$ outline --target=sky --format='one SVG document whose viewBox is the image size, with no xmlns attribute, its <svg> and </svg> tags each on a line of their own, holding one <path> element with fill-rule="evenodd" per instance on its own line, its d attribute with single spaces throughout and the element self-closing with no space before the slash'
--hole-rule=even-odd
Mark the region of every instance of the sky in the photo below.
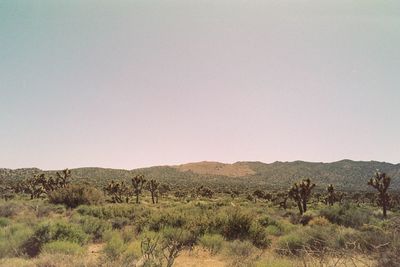
<svg viewBox="0 0 400 267">
<path fill-rule="evenodd" d="M 384 161 L 394 163 L 400 163 L 400 1 L 344 0 L 327 1 L 313 0 L 157 0 L 115 1 L 73 0 L 64 1 L 44 0 L 29 1 L 0 0 L 0 168 L 35 167 L 53 169 L 93 166 L 130 169 L 148 166 L 186 163 L 206 160 L 230 163 L 238 161 L 261 161 L 265 162 L 301 160 L 319 162 L 330 162 L 343 159 Z"/>
</svg>

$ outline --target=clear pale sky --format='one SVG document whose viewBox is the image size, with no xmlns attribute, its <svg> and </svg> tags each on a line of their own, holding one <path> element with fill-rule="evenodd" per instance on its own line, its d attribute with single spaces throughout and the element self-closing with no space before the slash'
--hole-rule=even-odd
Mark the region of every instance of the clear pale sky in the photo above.
<svg viewBox="0 0 400 267">
<path fill-rule="evenodd" d="M 207 160 L 227 162 L 254 160 L 266 162 L 300 160 L 329 162 L 347 158 L 358 160 L 375 160 L 400 163 L 400 1 L 342 0 L 329 1 L 311 0 L 240 1 L 236 0 L 126 1 L 69 0 L 65 1 L 30 1 L 0 0 L 0 167 L 15 168 L 33 166 L 48 169 L 87 166 L 131 168 Z"/>
</svg>

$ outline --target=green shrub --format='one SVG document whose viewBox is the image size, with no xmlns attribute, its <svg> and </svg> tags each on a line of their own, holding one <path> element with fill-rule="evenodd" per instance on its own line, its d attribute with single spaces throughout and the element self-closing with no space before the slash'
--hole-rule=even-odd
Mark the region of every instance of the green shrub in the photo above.
<svg viewBox="0 0 400 267">
<path fill-rule="evenodd" d="M 55 253 L 71 255 L 83 254 L 84 250 L 79 244 L 70 242 L 68 241 L 52 241 L 54 242 L 47 243 L 43 245 L 41 252 L 51 254 L 57 254 Z"/>
<path fill-rule="evenodd" d="M 255 248 L 251 242 L 247 241 L 234 240 L 233 242 L 228 242 L 227 247 L 228 255 L 233 257 L 237 257 L 243 259 L 249 258 L 252 254 L 256 251 Z"/>
<path fill-rule="evenodd" d="M 106 232 L 105 239 L 107 240 L 106 245 L 104 249 L 104 251 L 106 254 L 111 260 L 115 260 L 123 253 L 125 249 L 125 245 L 122 237 L 120 233 L 116 231 L 111 231 L 107 233 Z"/>
<path fill-rule="evenodd" d="M 91 235 L 95 241 L 97 240 L 101 240 L 102 237 L 105 231 L 107 231 L 111 229 L 111 223 L 107 221 L 99 219 L 95 217 L 87 216 L 84 216 L 80 217 L 79 222 L 80 223 L 82 228 L 85 233 Z"/>
<path fill-rule="evenodd" d="M 146 220 L 149 215 L 150 215 L 150 211 L 141 205 L 121 204 L 116 205 L 114 204 L 105 204 L 107 205 L 96 206 L 92 206 L 82 205 L 76 208 L 77 212 L 81 215 L 87 215 L 107 220 L 119 217 L 126 218 L 130 219 L 132 223 L 141 219 Z"/>
<path fill-rule="evenodd" d="M 141 251 L 141 243 L 139 240 L 135 240 L 137 241 L 132 242 L 127 245 L 125 250 L 122 254 L 121 256 L 122 260 L 122 265 L 125 266 L 131 266 L 132 262 L 133 262 L 141 257 L 142 252 Z"/>
<path fill-rule="evenodd" d="M 86 243 L 88 239 L 87 235 L 79 226 L 75 224 L 71 224 L 64 221 L 59 221 L 55 222 L 45 222 L 40 224 L 35 231 L 33 236 L 24 244 L 25 249 L 27 254 L 31 256 L 36 256 L 40 251 L 43 245 L 50 242 L 55 241 L 67 241 L 75 243 L 82 245 Z"/>
<path fill-rule="evenodd" d="M 22 203 L 20 203 L 12 201 L 13 202 L 9 201 L 11 202 L 7 202 L 1 203 L 0 208 L 0 217 L 5 217 L 9 218 L 14 216 L 20 213 L 25 209 L 26 209 Z"/>
<path fill-rule="evenodd" d="M 289 234 L 280 238 L 278 242 L 278 253 L 285 255 L 299 255 L 307 250 L 310 254 L 323 253 L 325 248 L 329 247 L 333 248 L 335 245 L 335 238 L 337 234 L 333 228 L 317 226 L 311 227 L 301 228 L 296 231 Z"/>
<path fill-rule="evenodd" d="M 190 231 L 180 228 L 166 227 L 162 229 L 162 236 L 165 243 L 174 242 L 176 242 L 182 246 L 190 246 L 194 245 L 197 241 L 197 236 L 193 235 Z"/>
<path fill-rule="evenodd" d="M 279 227 L 279 222 L 278 222 L 267 215 L 265 215 L 263 216 L 258 219 L 258 223 L 262 226 L 265 227 L 269 227 L 267 226 L 273 225 Z"/>
<path fill-rule="evenodd" d="M 185 225 L 186 221 L 182 214 L 180 214 L 177 212 L 172 212 L 174 213 L 162 214 L 155 214 L 151 216 L 148 223 L 150 232 L 151 231 L 159 231 L 164 227 L 181 227 Z"/>
<path fill-rule="evenodd" d="M 250 240 L 252 241 L 253 245 L 257 247 L 258 248 L 265 248 L 269 246 L 271 242 L 270 239 L 268 239 L 267 233 L 264 227 L 263 227 L 257 223 L 253 223 L 250 228 L 249 233 Z"/>
<path fill-rule="evenodd" d="M 121 229 L 126 226 L 131 222 L 128 218 L 122 217 L 117 217 L 112 219 L 111 220 L 111 224 L 113 229 Z"/>
<path fill-rule="evenodd" d="M 329 220 L 332 223 L 345 226 L 347 227 L 358 228 L 364 224 L 368 224 L 370 221 L 372 216 L 372 212 L 366 209 L 353 206 L 348 204 L 342 205 L 336 204 L 330 207 L 326 207 L 320 210 L 320 216 L 322 216 Z"/>
<path fill-rule="evenodd" d="M 284 236 L 279 239 L 277 246 L 277 251 L 279 254 L 286 255 L 296 255 L 300 254 L 300 253 L 303 248 L 305 243 L 303 237 L 298 232 L 294 232 Z"/>
<path fill-rule="evenodd" d="M 218 234 L 206 234 L 200 238 L 199 242 L 202 247 L 210 251 L 211 254 L 217 254 L 221 249 L 223 245 L 224 240 L 222 236 Z"/>
<path fill-rule="evenodd" d="M 377 247 L 379 247 L 384 244 L 390 244 L 392 243 L 391 236 L 393 233 L 388 233 L 382 229 L 378 227 L 368 225 L 370 226 L 364 226 L 360 229 L 361 231 L 357 233 L 357 237 L 360 245 L 362 249 L 369 251 L 375 251 Z"/>
<path fill-rule="evenodd" d="M 0 228 L 0 258 L 9 257 L 15 257 L 23 255 L 24 253 L 23 245 L 31 238 L 33 234 L 33 230 L 29 226 L 25 224 L 10 224 L 10 225 Z"/>
<path fill-rule="evenodd" d="M 0 228 L 8 226 L 10 224 L 10 220 L 8 218 L 0 217 Z"/>
<path fill-rule="evenodd" d="M 278 227 L 275 225 L 270 225 L 266 227 L 266 230 L 267 234 L 275 236 L 279 236 L 282 235 L 282 230 Z"/>
<path fill-rule="evenodd" d="M 94 205 L 102 203 L 104 200 L 104 196 L 102 192 L 93 187 L 88 186 L 84 185 L 71 184 L 63 188 L 61 188 L 52 192 L 48 195 L 50 202 L 56 204 L 62 204 L 70 208 L 74 208 L 80 205 Z"/>
<path fill-rule="evenodd" d="M 244 213 L 239 210 L 236 210 L 230 213 L 229 213 L 225 223 L 222 230 L 223 236 L 229 240 L 239 239 L 243 240 L 244 239 L 249 238 L 252 219 L 253 218 L 249 215 Z"/>
</svg>

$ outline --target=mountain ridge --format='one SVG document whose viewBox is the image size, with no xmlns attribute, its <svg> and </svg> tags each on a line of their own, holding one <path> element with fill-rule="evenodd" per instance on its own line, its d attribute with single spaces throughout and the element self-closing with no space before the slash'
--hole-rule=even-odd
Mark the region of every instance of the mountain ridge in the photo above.
<svg viewBox="0 0 400 267">
<path fill-rule="evenodd" d="M 339 188 L 351 190 L 368 188 L 367 182 L 377 169 L 385 172 L 393 178 L 392 188 L 400 190 L 400 164 L 375 161 L 356 161 L 346 159 L 333 162 L 311 162 L 301 161 L 264 163 L 259 161 L 240 161 L 233 163 L 224 163 L 212 161 L 205 161 L 188 163 L 177 165 L 168 165 L 140 168 L 131 170 L 95 167 L 72 168 L 73 179 L 97 183 L 104 183 L 112 179 L 128 180 L 135 175 L 140 174 L 166 182 L 176 184 L 199 184 L 203 183 L 217 185 L 230 185 L 252 187 L 261 187 L 286 188 L 294 182 L 304 178 L 310 178 L 322 187 L 332 183 Z M 8 180 L 17 181 L 41 173 L 46 173 L 53 176 L 57 170 L 43 170 L 36 168 L 26 168 L 12 169 L 0 168 L 0 183 Z"/>
</svg>

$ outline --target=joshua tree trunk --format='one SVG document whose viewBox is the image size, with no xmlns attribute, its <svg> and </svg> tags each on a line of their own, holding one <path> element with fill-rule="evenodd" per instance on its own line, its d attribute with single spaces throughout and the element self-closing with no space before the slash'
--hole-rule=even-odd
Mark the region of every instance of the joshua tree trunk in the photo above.
<svg viewBox="0 0 400 267">
<path fill-rule="evenodd" d="M 383 205 L 383 217 L 386 218 L 387 216 L 387 207 L 386 203 L 384 204 Z"/>
<path fill-rule="evenodd" d="M 302 210 L 303 208 L 303 213 L 307 211 L 307 199 L 303 199 L 303 203 L 302 203 L 303 205 Z"/>
<path fill-rule="evenodd" d="M 139 195 L 140 194 L 136 193 L 136 203 L 139 204 Z"/>
<path fill-rule="evenodd" d="M 297 203 L 299 211 L 302 216 L 303 213 L 303 208 L 300 201 L 297 202 Z"/>
</svg>

